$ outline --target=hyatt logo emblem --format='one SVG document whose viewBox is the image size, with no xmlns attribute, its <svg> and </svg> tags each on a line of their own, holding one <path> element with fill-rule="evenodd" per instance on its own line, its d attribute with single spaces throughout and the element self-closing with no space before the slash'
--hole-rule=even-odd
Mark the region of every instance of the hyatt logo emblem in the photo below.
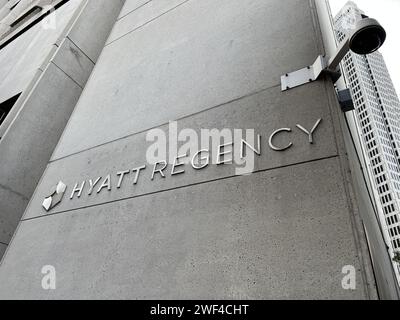
<svg viewBox="0 0 400 320">
<path fill-rule="evenodd" d="M 56 187 L 51 195 L 45 199 L 42 205 L 46 211 L 49 211 L 55 207 L 61 202 L 67 187 L 61 180 Z"/>
</svg>

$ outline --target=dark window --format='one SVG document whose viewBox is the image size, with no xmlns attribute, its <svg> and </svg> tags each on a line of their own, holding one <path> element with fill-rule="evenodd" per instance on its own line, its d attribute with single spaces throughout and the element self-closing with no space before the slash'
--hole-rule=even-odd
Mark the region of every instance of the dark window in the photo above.
<svg viewBox="0 0 400 320">
<path fill-rule="evenodd" d="M 17 95 L 11 98 L 0 104 L 0 125 L 1 125 L 14 105 L 18 99 L 20 95 L 21 94 L 17 94 Z"/>
<path fill-rule="evenodd" d="M 20 25 L 24 22 L 38 13 L 43 9 L 39 8 L 41 7 L 35 6 L 26 12 L 11 24 L 11 28 L 15 28 Z"/>
</svg>

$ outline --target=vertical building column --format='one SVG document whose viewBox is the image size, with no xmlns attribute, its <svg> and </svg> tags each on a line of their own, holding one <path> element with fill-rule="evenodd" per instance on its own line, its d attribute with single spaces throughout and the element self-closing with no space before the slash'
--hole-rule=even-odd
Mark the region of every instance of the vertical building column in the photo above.
<svg viewBox="0 0 400 320">
<path fill-rule="evenodd" d="M 125 0 L 110 1 L 105 0 L 88 1 L 84 0 L 75 15 L 55 44 L 52 53 L 47 57 L 26 91 L 21 96 L 14 107 L 14 116 L 10 122 L 8 127 L 0 142 L 0 199 L 0 243 L 7 245 L 13 234 L 45 168 L 89 77 L 106 40 L 113 26 Z"/>
</svg>

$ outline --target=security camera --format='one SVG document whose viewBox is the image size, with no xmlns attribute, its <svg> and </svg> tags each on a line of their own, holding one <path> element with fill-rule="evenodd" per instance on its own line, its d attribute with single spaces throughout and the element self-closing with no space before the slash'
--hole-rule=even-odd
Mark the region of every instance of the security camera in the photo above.
<svg viewBox="0 0 400 320">
<path fill-rule="evenodd" d="M 377 20 L 370 18 L 366 17 L 360 20 L 356 24 L 355 29 L 349 40 L 349 46 L 350 50 L 357 54 L 363 55 L 370 54 L 378 50 L 382 46 L 386 39 L 386 32 Z"/>
<path fill-rule="evenodd" d="M 282 92 L 298 86 L 317 80 L 323 73 L 331 75 L 333 81 L 335 82 L 341 77 L 338 67 L 341 61 L 350 50 L 356 54 L 363 55 L 371 54 L 379 49 L 384 43 L 386 39 L 386 30 L 380 25 L 378 21 L 367 16 L 363 15 L 361 19 L 356 22 L 354 29 L 350 32 L 350 36 L 342 42 L 335 54 L 330 59 L 320 55 L 312 65 L 302 69 L 283 75 L 281 78 Z"/>
</svg>

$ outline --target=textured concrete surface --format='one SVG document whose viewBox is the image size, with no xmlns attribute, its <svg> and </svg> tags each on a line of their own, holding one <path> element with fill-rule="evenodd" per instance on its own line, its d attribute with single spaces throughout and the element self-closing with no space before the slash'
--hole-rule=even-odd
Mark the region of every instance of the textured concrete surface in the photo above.
<svg viewBox="0 0 400 320">
<path fill-rule="evenodd" d="M 2 166 L 0 170 L 0 184 L 18 195 L 22 195 L 26 206 L 42 174 L 66 123 L 81 93 L 81 88 L 61 70 L 51 63 L 46 70 L 45 75 L 39 81 L 26 103 L 27 106 L 19 114 L 17 121 L 14 121 L 12 127 L 2 139 L 0 145 L 0 162 Z M 3 242 L 8 243 L 24 210 L 23 204 L 21 212 L 21 201 L 13 201 L 9 200 L 0 202 L 1 219 L 7 223 L 0 225 L 2 230 L 8 225 L 15 225 L 12 229 L 7 228 L 7 239 L 0 238 Z M 0 189 L 1 193 L 5 190 Z"/>
<path fill-rule="evenodd" d="M 65 38 L 61 44 L 57 53 L 51 61 L 64 72 L 74 81 L 81 87 L 84 87 L 91 73 L 94 66 L 94 63 L 86 56 L 84 52 L 67 38 Z"/>
<path fill-rule="evenodd" d="M 121 18 L 136 10 L 142 6 L 151 2 L 152 1 L 146 0 L 130 0 L 126 1 L 119 15 L 119 18 Z"/>
<path fill-rule="evenodd" d="M 14 217 L 16 212 L 24 212 L 24 211 L 29 200 L 25 195 L 19 194 L 5 186 L 0 186 L 0 202 L 1 206 L 0 223 L 0 242 L 8 244 L 14 232 L 19 221 L 18 217 Z"/>
<path fill-rule="evenodd" d="M 125 35 L 130 32 L 131 32 L 144 25 L 174 9 L 188 1 L 189 0 L 171 0 L 167 1 L 163 0 L 154 0 L 150 1 L 127 1 L 131 3 L 135 3 L 135 8 L 133 8 L 128 12 L 128 8 L 126 8 L 120 13 L 119 19 L 114 28 L 107 42 L 108 44 Z M 132 7 L 127 5 L 123 7 Z"/>
<path fill-rule="evenodd" d="M 0 256 L 1 258 L 4 254 L 7 248 L 8 247 L 4 244 L 0 243 Z"/>
<path fill-rule="evenodd" d="M 23 222 L 1 267 L 0 280 L 0 298 L 39 298 L 84 299 L 88 298 L 157 299 L 212 299 L 217 297 L 227 299 L 288 299 L 292 298 L 325 299 L 365 299 L 360 271 L 356 271 L 359 287 L 354 291 L 342 290 L 341 283 L 343 265 L 353 265 L 359 269 L 343 183 L 337 158 L 254 174 L 213 182 L 72 212 Z M 41 289 L 41 268 L 45 265 L 52 265 L 56 268 L 58 280 L 57 290 L 50 292 Z"/>
<path fill-rule="evenodd" d="M 188 2 L 107 46 L 102 53 L 98 66 L 92 74 L 93 81 L 89 82 L 65 133 L 53 156 L 54 159 L 129 135 L 217 105 L 256 91 L 278 85 L 282 74 L 313 62 L 318 52 L 313 34 L 313 23 L 308 3 L 301 1 L 259 1 L 206 0 Z M 279 37 L 286 33 L 288 37 Z"/>
<path fill-rule="evenodd" d="M 100 1 L 92 1 L 94 0 L 88 2 L 81 15 L 82 19 L 76 22 L 70 31 L 68 37 L 73 42 L 94 62 L 96 62 L 101 52 L 113 26 L 125 1 L 126 0 Z"/>
</svg>

